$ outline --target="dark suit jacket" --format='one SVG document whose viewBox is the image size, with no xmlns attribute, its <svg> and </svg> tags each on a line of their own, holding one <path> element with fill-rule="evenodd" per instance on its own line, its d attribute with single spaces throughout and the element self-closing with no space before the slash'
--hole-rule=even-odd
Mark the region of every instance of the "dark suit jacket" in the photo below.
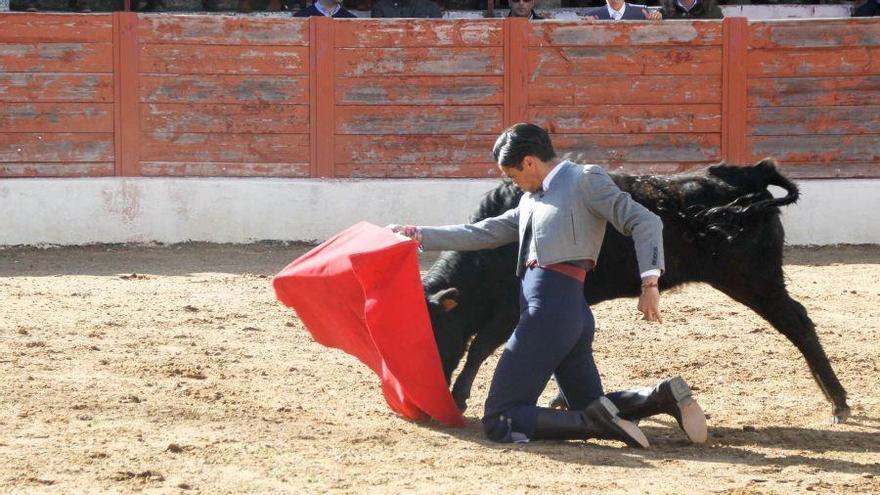
<svg viewBox="0 0 880 495">
<path fill-rule="evenodd" d="M 645 7 L 641 5 L 634 5 L 626 2 L 626 8 L 622 20 L 647 20 L 642 10 Z M 589 9 L 583 12 L 585 16 L 594 16 L 600 20 L 611 20 L 606 4 L 602 6 Z"/>
<path fill-rule="evenodd" d="M 698 0 L 690 11 L 685 10 L 674 0 L 661 0 L 663 18 L 668 20 L 687 19 L 723 19 L 723 13 L 716 3 L 716 0 Z"/>
</svg>

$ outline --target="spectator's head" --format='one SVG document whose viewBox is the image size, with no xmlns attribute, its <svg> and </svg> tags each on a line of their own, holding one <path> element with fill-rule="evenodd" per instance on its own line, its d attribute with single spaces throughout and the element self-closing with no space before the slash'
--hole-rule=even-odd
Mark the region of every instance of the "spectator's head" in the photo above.
<svg viewBox="0 0 880 495">
<path fill-rule="evenodd" d="M 613 8 L 614 10 L 618 11 L 622 8 L 624 3 L 625 3 L 625 0 L 606 0 L 607 4 Z"/>
<path fill-rule="evenodd" d="M 510 15 L 513 17 L 529 17 L 532 11 L 535 6 L 537 0 L 508 0 L 511 12 Z"/>
</svg>

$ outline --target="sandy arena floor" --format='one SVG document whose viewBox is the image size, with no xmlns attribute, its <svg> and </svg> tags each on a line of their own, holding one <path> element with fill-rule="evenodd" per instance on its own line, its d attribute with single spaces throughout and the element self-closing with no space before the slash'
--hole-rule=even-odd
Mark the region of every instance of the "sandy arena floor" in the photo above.
<svg viewBox="0 0 880 495">
<path fill-rule="evenodd" d="M 496 358 L 490 359 L 477 379 L 465 430 L 411 423 L 394 416 L 384 404 L 375 375 L 353 358 L 313 343 L 292 311 L 275 302 L 269 278 L 307 248 L 275 245 L 223 246 L 194 244 L 166 247 L 106 247 L 0 250 L 0 492 L 7 493 L 490 493 L 725 493 L 880 493 L 880 246 L 789 250 L 787 254 L 791 293 L 807 307 L 853 406 L 853 417 L 846 425 L 830 425 L 830 409 L 796 350 L 754 313 L 701 284 L 664 295 L 662 327 L 638 321 L 634 300 L 620 300 L 597 305 L 597 358 L 608 390 L 653 382 L 656 378 L 680 372 L 693 386 L 710 418 L 710 444 L 698 447 L 688 445 L 671 420 L 646 421 L 642 426 L 655 446 L 643 452 L 604 442 L 549 442 L 520 445 L 494 445 L 483 438 L 478 420 Z"/>
</svg>

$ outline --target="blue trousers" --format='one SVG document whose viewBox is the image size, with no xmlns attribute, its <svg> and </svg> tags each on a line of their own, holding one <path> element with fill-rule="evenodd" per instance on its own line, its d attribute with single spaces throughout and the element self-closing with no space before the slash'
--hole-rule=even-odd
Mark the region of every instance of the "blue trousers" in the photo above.
<svg viewBox="0 0 880 495">
<path fill-rule="evenodd" d="M 555 377 L 561 391 L 572 410 L 585 408 L 589 403 L 603 395 L 601 380 L 592 353 L 595 324 L 592 313 L 583 296 L 583 285 L 578 280 L 558 272 L 537 267 L 527 270 L 522 279 L 520 297 L 520 319 L 512 335 L 507 342 L 492 379 L 482 420 L 486 435 L 493 441 L 509 442 L 531 437 L 534 430 L 538 413 L 547 408 L 537 407 L 537 402 L 551 376 Z"/>
</svg>

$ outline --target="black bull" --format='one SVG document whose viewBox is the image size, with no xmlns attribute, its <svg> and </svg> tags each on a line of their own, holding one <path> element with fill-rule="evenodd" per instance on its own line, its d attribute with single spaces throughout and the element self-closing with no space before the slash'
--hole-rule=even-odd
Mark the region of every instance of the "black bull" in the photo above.
<svg viewBox="0 0 880 495">
<path fill-rule="evenodd" d="M 737 167 L 721 164 L 690 172 L 667 176 L 636 176 L 619 173 L 610 174 L 617 185 L 663 219 L 666 271 L 660 281 L 660 291 L 691 282 L 704 282 L 750 308 L 791 341 L 802 353 L 817 384 L 833 406 L 833 422 L 845 422 L 849 414 L 846 393 L 835 374 L 804 307 L 787 294 L 782 266 L 784 235 L 778 207 L 794 203 L 799 197 L 797 186 L 777 171 L 774 160 L 766 159 L 751 167 Z M 515 276 L 516 244 L 495 249 L 471 252 L 443 252 L 423 279 L 430 315 L 447 382 L 467 351 L 467 359 L 454 384 L 452 394 L 463 411 L 479 366 L 509 337 L 518 319 L 518 281 Z M 638 296 L 641 288 L 632 240 L 611 228 L 607 229 L 596 270 L 588 275 L 583 292 L 590 305 L 614 298 Z M 472 221 L 493 217 L 517 205 L 522 192 L 509 181 L 505 181 L 484 196 Z M 784 188 L 788 195 L 777 200 L 767 191 L 768 184 Z"/>
</svg>

